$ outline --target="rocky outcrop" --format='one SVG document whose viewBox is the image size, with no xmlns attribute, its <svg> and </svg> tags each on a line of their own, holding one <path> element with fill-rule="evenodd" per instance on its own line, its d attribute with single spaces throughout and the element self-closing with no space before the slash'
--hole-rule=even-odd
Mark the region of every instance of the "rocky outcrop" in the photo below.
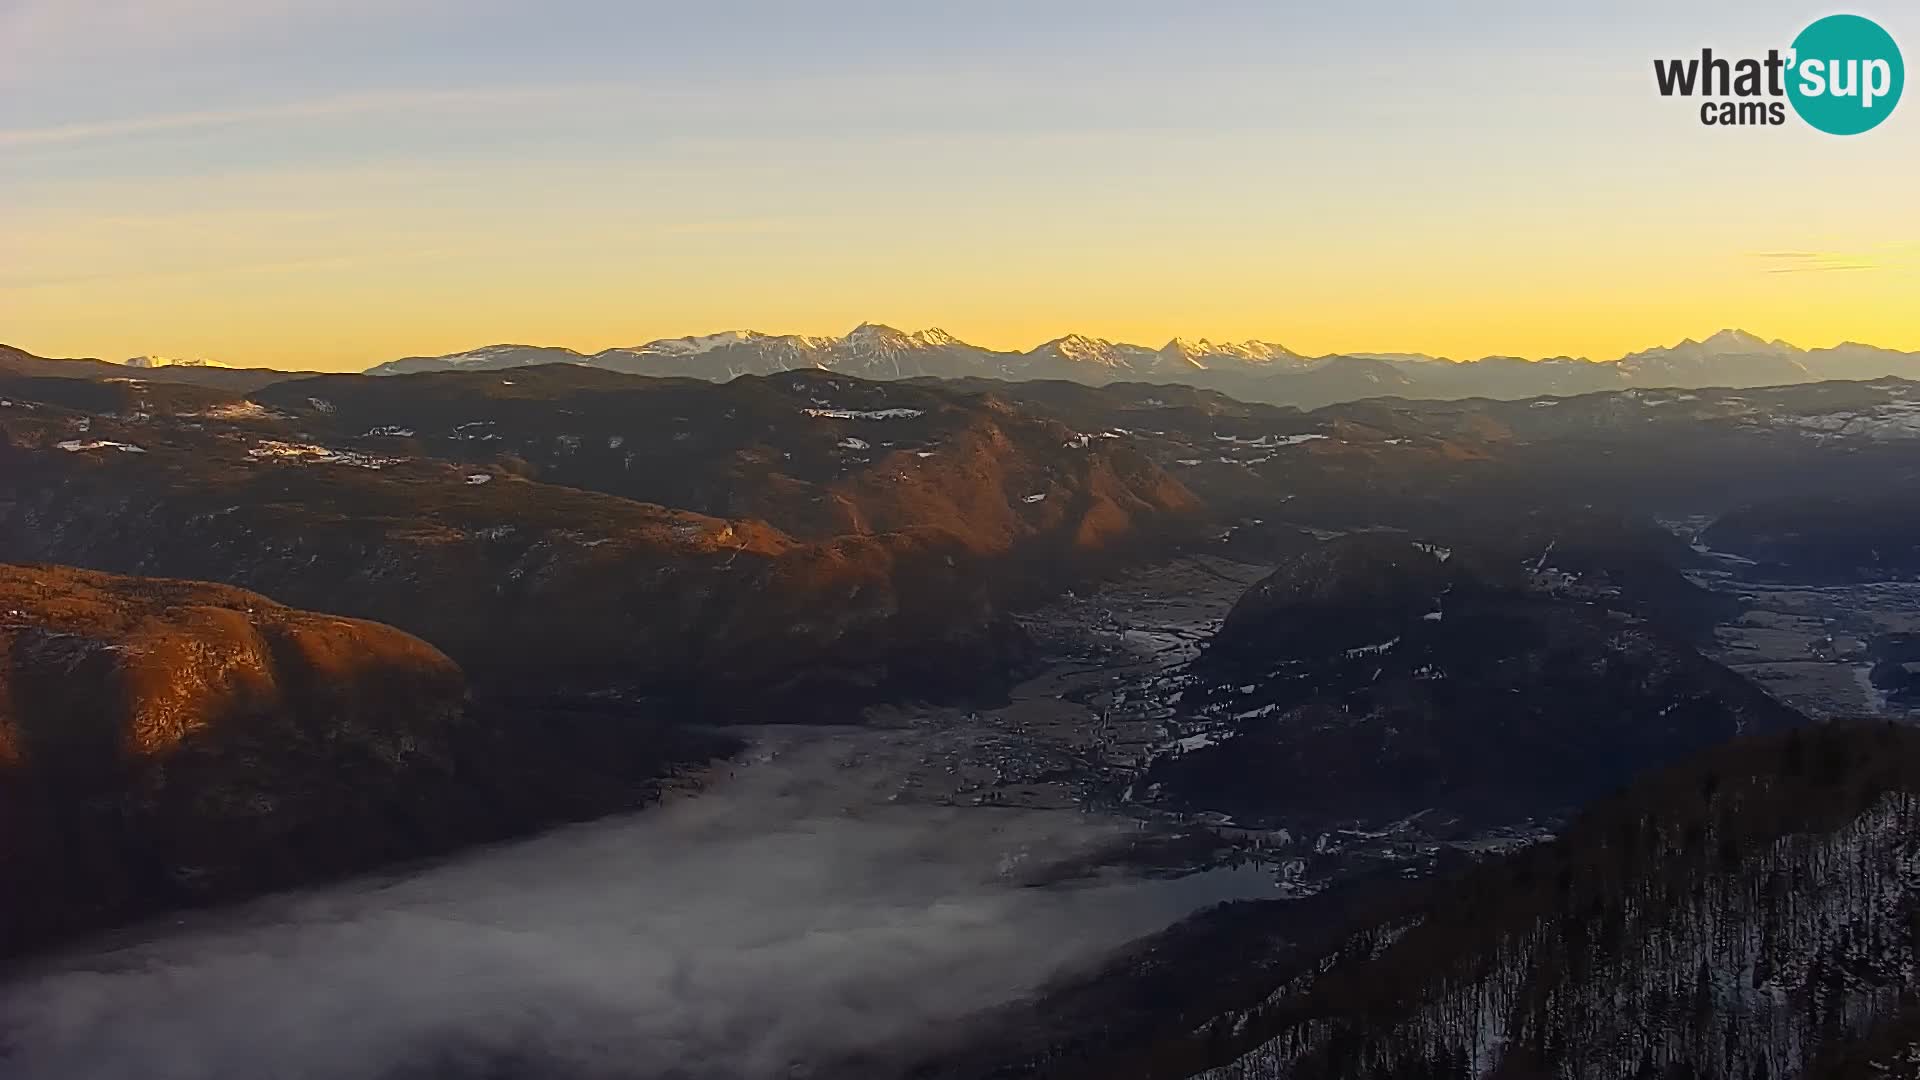
<svg viewBox="0 0 1920 1080">
<path fill-rule="evenodd" d="M 406 852 L 409 806 L 424 806 L 423 788 L 453 782 L 455 745 L 468 736 L 464 678 L 450 659 L 416 638 L 384 626 L 298 611 L 236 589 L 189 582 L 129 579 L 61 568 L 0 566 L 0 798 L 8 804 L 0 837 L 0 864 L 14 885 L 0 901 L 0 943 L 18 945 L 37 932 L 141 909 L 156 894 L 226 893 L 280 879 L 278 868 L 338 865 L 369 832 L 393 834 L 384 853 Z"/>
<path fill-rule="evenodd" d="M 124 577 L 60 567 L 0 565 L 0 875 L 0 953 L 37 946 L 68 932 L 180 904 L 230 897 L 319 878 L 642 801 L 645 787 L 690 741 L 636 721 L 619 740 L 587 744 L 576 727 L 474 706 L 461 670 L 438 649 L 386 625 L 286 608 L 254 593 L 207 583 Z"/>
</svg>

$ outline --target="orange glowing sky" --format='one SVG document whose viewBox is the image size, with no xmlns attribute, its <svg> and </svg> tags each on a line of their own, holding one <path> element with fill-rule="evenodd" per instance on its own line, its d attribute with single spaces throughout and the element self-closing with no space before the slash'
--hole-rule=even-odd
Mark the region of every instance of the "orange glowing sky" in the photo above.
<svg viewBox="0 0 1920 1080">
<path fill-rule="evenodd" d="M 247 364 L 345 369 L 505 340 L 598 349 L 730 327 L 827 335 L 869 319 L 1016 349 L 1071 331 L 1156 345 L 1175 335 L 1276 341 L 1302 352 L 1389 351 L 1606 357 L 1732 326 L 1814 347 L 1849 339 L 1920 350 L 1920 102 L 1908 102 L 1875 132 L 1843 140 L 1802 127 L 1714 130 L 1652 89 L 1652 57 L 1782 46 L 1820 11 L 1785 3 L 1619 4 L 1588 14 L 1488 2 L 1469 19 L 1405 0 L 1307 14 L 1236 2 L 1195 10 L 1133 3 L 625 3 L 561 0 L 539 8 L 497 0 L 18 0 L 0 13 L 0 340 L 45 355 L 189 355 Z M 1912 10 L 1865 10 L 1903 42 L 1920 41 Z"/>
</svg>

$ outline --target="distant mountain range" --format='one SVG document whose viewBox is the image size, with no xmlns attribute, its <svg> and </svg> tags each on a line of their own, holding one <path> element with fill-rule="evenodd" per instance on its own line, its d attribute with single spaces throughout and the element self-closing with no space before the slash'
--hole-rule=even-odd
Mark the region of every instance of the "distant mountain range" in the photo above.
<svg viewBox="0 0 1920 1080">
<path fill-rule="evenodd" d="M 145 355 L 130 358 L 121 362 L 124 366 L 150 369 L 170 367 L 225 368 L 230 365 L 204 358 L 182 358 L 152 355 Z"/>
<path fill-rule="evenodd" d="M 1205 339 L 1176 338 L 1157 348 L 1071 334 L 1022 352 L 994 350 L 971 344 L 938 329 L 909 332 L 869 322 L 838 338 L 736 331 L 669 339 L 589 354 L 558 347 L 500 344 L 445 356 L 403 358 L 372 367 L 369 374 L 392 375 L 445 370 L 492 370 L 553 363 L 570 363 L 635 374 L 719 379 L 813 367 L 873 379 L 972 377 L 1011 380 L 1060 379 L 1096 384 L 1123 381 L 1188 384 L 1222 391 L 1245 400 L 1311 406 L 1382 395 L 1416 398 L 1523 397 L 1639 387 L 1744 387 L 1885 376 L 1920 377 L 1920 355 L 1853 343 L 1811 350 L 1734 329 L 1601 362 L 1563 356 L 1538 360 L 1499 356 L 1461 362 L 1419 354 L 1338 354 L 1311 358 L 1271 342 L 1216 343 Z"/>
<path fill-rule="evenodd" d="M 1275 365 L 1304 365 L 1308 359 L 1282 346 L 1263 342 L 1217 344 L 1204 340 L 1174 339 L 1158 349 L 1071 334 L 1024 352 L 1004 352 L 973 345 L 937 328 L 908 333 L 868 322 L 839 337 L 764 334 L 752 331 L 728 331 L 709 335 L 664 339 L 629 348 L 616 348 L 589 355 L 563 348 L 519 345 L 495 345 L 447 356 L 406 358 L 374 366 L 368 374 L 385 375 L 452 369 L 500 369 L 558 362 L 582 364 L 629 373 L 720 379 L 814 367 L 868 378 L 985 377 L 1010 379 L 1063 378 L 1079 381 L 1173 380 L 1220 369 L 1264 374 Z"/>
<path fill-rule="evenodd" d="M 1271 341 L 1223 343 L 1178 337 L 1157 348 L 1070 334 L 1021 352 L 975 346 L 939 329 L 908 332 L 868 322 L 839 337 L 732 331 L 662 340 L 589 354 L 562 347 L 499 343 L 451 355 L 407 357 L 373 366 L 367 374 L 382 376 L 447 371 L 503 370 L 550 364 L 568 364 L 627 374 L 686 377 L 723 382 L 739 376 L 812 369 L 882 380 L 925 378 L 1017 381 L 1062 380 L 1092 385 L 1122 382 L 1181 384 L 1220 392 L 1245 402 L 1308 408 L 1379 397 L 1450 400 L 1478 397 L 1510 400 L 1637 388 L 1741 388 L 1895 376 L 1920 380 L 1920 354 L 1850 342 L 1812 350 L 1733 329 L 1604 361 L 1563 356 L 1540 359 L 1494 356 L 1468 361 L 1408 353 L 1356 353 L 1309 357 Z M 0 345 L 0 370 L 62 376 L 85 364 L 90 377 L 109 377 L 116 369 L 137 368 L 145 379 L 241 388 L 273 382 L 285 373 L 200 360 L 139 357 L 121 362 L 47 360 Z"/>
</svg>

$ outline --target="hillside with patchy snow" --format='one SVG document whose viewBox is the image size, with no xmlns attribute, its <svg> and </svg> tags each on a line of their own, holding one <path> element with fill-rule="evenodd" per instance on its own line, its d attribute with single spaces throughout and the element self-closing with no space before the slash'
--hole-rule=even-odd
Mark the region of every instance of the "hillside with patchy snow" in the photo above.
<svg viewBox="0 0 1920 1080">
<path fill-rule="evenodd" d="M 1818 729 L 1734 744 L 1684 768 L 1659 775 L 1587 813 L 1563 838 L 1448 881 L 1426 905 L 1356 935 L 1252 1009 L 1216 1021 L 1213 1046 L 1247 1046 L 1227 1063 L 1194 1074 L 1203 1080 L 1316 1080 L 1339 1077 L 1527 1076 L 1585 1080 L 1626 1076 L 1790 1078 L 1821 1075 L 1903 1019 L 1917 992 L 1916 923 L 1920 918 L 1920 734 L 1884 726 Z M 1884 1075 L 1896 1075 L 1901 1038 L 1878 1051 Z"/>
</svg>

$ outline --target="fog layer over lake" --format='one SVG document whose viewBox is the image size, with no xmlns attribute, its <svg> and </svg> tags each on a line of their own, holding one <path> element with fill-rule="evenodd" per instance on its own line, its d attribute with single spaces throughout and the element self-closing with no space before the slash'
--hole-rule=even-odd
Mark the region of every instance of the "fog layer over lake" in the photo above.
<svg viewBox="0 0 1920 1080">
<path fill-rule="evenodd" d="M 1133 826 L 1076 812 L 932 806 L 893 801 L 897 777 L 876 761 L 903 749 L 895 732 L 770 731 L 737 769 L 707 790 L 641 813 L 483 851 L 414 872 L 265 901 L 57 960 L 0 985 L 0 1071 L 18 1077 L 311 1078 L 457 1074 L 747 1078 L 808 1076 L 810 1065 L 937 1030 L 970 1013 L 1026 995 L 1050 976 L 1088 962 L 1211 901 L 1258 887 L 1245 875 L 1154 882 L 1110 872 L 1044 888 L 1031 884 L 1045 868 L 1101 850 Z"/>
</svg>

